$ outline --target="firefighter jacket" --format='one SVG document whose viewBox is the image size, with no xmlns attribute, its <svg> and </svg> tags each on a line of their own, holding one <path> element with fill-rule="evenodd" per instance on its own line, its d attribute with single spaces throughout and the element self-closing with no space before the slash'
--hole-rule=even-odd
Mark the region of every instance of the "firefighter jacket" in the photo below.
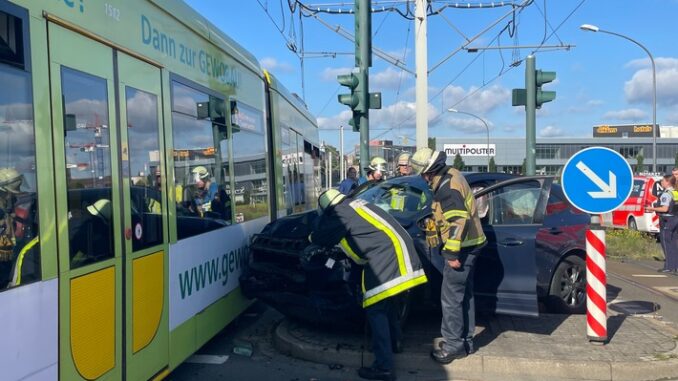
<svg viewBox="0 0 678 381">
<path fill-rule="evenodd" d="M 354 200 L 347 198 L 340 203 L 327 209 L 318 220 L 316 227 L 308 239 L 313 243 L 325 247 L 338 245 L 346 255 L 356 263 L 363 266 L 362 277 L 363 309 L 428 281 L 411 238 L 401 225 L 385 211 L 363 200 Z"/>
<path fill-rule="evenodd" d="M 486 242 L 476 207 L 474 195 L 462 174 L 457 170 L 451 167 L 445 167 L 433 176 L 431 183 L 431 188 L 434 194 L 432 206 L 434 222 L 442 247 L 441 253 L 448 260 L 458 259 L 460 253 L 472 250 Z"/>
</svg>

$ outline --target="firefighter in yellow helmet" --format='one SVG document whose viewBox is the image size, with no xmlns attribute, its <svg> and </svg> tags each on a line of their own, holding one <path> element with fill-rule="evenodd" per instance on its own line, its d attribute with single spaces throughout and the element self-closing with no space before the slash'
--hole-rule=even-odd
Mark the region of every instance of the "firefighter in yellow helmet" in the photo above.
<svg viewBox="0 0 678 381">
<path fill-rule="evenodd" d="M 433 233 L 433 239 L 427 239 L 429 245 L 437 245 L 445 260 L 441 293 L 442 320 L 441 331 L 444 341 L 440 347 L 433 350 L 430 354 L 435 361 L 445 364 L 474 352 L 473 335 L 475 328 L 475 310 L 473 296 L 473 281 L 475 260 L 486 242 L 476 207 L 474 196 L 465 178 L 458 170 L 446 165 L 446 154 L 442 151 L 437 152 L 427 148 L 417 150 L 410 161 L 414 173 L 422 176 L 434 194 L 432 206 L 433 220 L 428 223 L 427 236 Z"/>
<path fill-rule="evenodd" d="M 384 174 L 386 170 L 386 165 L 387 163 L 385 159 L 379 156 L 374 156 L 367 167 L 363 167 L 366 173 L 366 177 L 361 177 L 358 182 L 359 186 L 366 182 L 371 181 L 378 182 L 384 180 Z"/>
<path fill-rule="evenodd" d="M 321 214 L 309 239 L 314 244 L 325 247 L 339 246 L 346 256 L 358 265 L 363 266 L 362 277 L 362 288 L 363 292 L 362 305 L 365 310 L 372 334 L 372 344 L 375 360 L 371 367 L 361 367 L 358 372 L 360 377 L 368 379 L 387 380 L 395 380 L 393 354 L 394 350 L 398 351 L 400 329 L 394 296 L 426 282 L 427 278 L 411 238 L 405 230 L 391 215 L 379 208 L 363 200 L 350 198 L 333 189 L 329 189 L 320 195 L 319 204 Z"/>
</svg>

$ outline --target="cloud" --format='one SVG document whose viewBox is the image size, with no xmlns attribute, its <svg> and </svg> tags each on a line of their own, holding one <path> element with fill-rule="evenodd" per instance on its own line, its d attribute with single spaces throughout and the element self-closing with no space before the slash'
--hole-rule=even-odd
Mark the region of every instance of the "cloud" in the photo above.
<svg viewBox="0 0 678 381">
<path fill-rule="evenodd" d="M 450 127 L 455 130 L 468 134 L 486 134 L 487 130 L 484 124 L 479 120 L 475 118 L 466 118 L 458 116 L 456 117 L 449 117 L 444 121 L 445 125 Z M 488 121 L 488 128 L 492 131 L 494 126 Z"/>
<path fill-rule="evenodd" d="M 405 128 L 414 128 L 416 124 L 416 102 L 399 101 L 399 102 L 386 106 L 379 110 L 370 110 L 370 128 L 386 128 L 390 127 Z M 346 109 L 336 115 L 329 117 L 320 117 L 316 119 L 320 129 L 336 129 L 341 125 L 348 126 L 348 122 L 352 116 L 350 110 Z M 439 122 L 438 117 L 440 112 L 434 105 L 428 104 L 428 118 L 430 127 Z"/>
<path fill-rule="evenodd" d="M 339 75 L 352 73 L 354 69 L 353 67 L 341 67 L 337 68 L 329 67 L 323 70 L 320 75 L 323 81 L 331 81 L 336 82 L 338 74 Z"/>
<path fill-rule="evenodd" d="M 628 121 L 638 121 L 647 118 L 647 113 L 639 109 L 635 108 L 631 108 L 622 110 L 614 111 L 610 111 L 604 114 L 603 117 L 605 119 L 610 119 Z"/>
<path fill-rule="evenodd" d="M 656 70 L 657 96 L 657 104 L 672 105 L 678 104 L 678 58 L 665 57 L 655 58 Z M 631 61 L 625 66 L 638 69 L 629 80 L 625 83 L 624 88 L 626 98 L 628 102 L 635 103 L 651 103 L 653 98 L 652 75 L 652 70 L 649 59 L 641 59 Z"/>
<path fill-rule="evenodd" d="M 260 65 L 265 69 L 270 71 L 274 73 L 280 73 L 289 74 L 294 72 L 295 70 L 293 66 L 287 63 L 278 61 L 278 60 L 272 57 L 266 57 L 260 60 Z"/>
<path fill-rule="evenodd" d="M 447 87 L 443 93 L 445 109 L 452 107 L 460 110 L 478 114 L 485 114 L 495 109 L 500 106 L 510 104 L 511 92 L 500 85 L 494 85 L 478 90 L 478 87 L 472 86 L 467 90 L 459 86 L 453 86 Z"/>
<path fill-rule="evenodd" d="M 551 125 L 545 127 L 539 131 L 539 136 L 542 137 L 559 137 L 564 136 L 564 132 L 559 128 Z"/>
<path fill-rule="evenodd" d="M 586 102 L 586 105 L 592 107 L 600 106 L 604 104 L 604 101 L 597 99 L 593 99 Z"/>
<path fill-rule="evenodd" d="M 374 73 L 370 75 L 370 90 L 375 89 L 373 90 L 379 91 L 383 89 L 395 90 L 404 82 L 409 79 L 404 73 L 391 67 L 387 67 L 384 71 Z"/>
</svg>

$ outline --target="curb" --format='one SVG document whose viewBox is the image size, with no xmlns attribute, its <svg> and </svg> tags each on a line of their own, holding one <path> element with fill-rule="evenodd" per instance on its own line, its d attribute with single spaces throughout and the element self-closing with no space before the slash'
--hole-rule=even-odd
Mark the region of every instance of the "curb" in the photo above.
<svg viewBox="0 0 678 381">
<path fill-rule="evenodd" d="M 447 365 L 438 364 L 431 360 L 428 354 L 430 346 L 417 353 L 395 354 L 396 369 L 402 371 L 425 371 L 444 372 L 457 378 L 492 380 L 497 379 L 543 380 L 548 379 L 627 381 L 653 380 L 678 377 L 678 358 L 663 360 L 639 359 L 633 362 L 598 361 L 584 360 L 564 360 L 556 361 L 544 359 L 531 359 L 518 357 L 475 354 Z M 274 346 L 281 352 L 292 357 L 323 364 L 340 364 L 347 367 L 357 368 L 361 366 L 361 353 L 360 349 L 330 348 L 313 345 L 297 340 L 289 331 L 289 322 L 284 320 L 275 327 L 273 338 Z M 363 364 L 370 364 L 373 360 L 373 355 L 365 350 Z M 675 355 L 675 350 L 671 353 Z"/>
</svg>

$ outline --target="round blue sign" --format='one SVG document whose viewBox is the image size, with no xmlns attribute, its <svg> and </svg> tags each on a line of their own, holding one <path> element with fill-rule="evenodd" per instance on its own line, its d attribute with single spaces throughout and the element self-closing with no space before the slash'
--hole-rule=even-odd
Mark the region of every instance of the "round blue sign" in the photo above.
<svg viewBox="0 0 678 381">
<path fill-rule="evenodd" d="M 564 193 L 570 203 L 579 209 L 590 214 L 597 214 L 610 212 L 624 203 L 631 193 L 633 182 L 633 173 L 629 164 L 624 157 L 615 151 L 604 147 L 590 147 L 580 151 L 570 158 L 563 169 L 562 178 L 562 185 Z"/>
</svg>

